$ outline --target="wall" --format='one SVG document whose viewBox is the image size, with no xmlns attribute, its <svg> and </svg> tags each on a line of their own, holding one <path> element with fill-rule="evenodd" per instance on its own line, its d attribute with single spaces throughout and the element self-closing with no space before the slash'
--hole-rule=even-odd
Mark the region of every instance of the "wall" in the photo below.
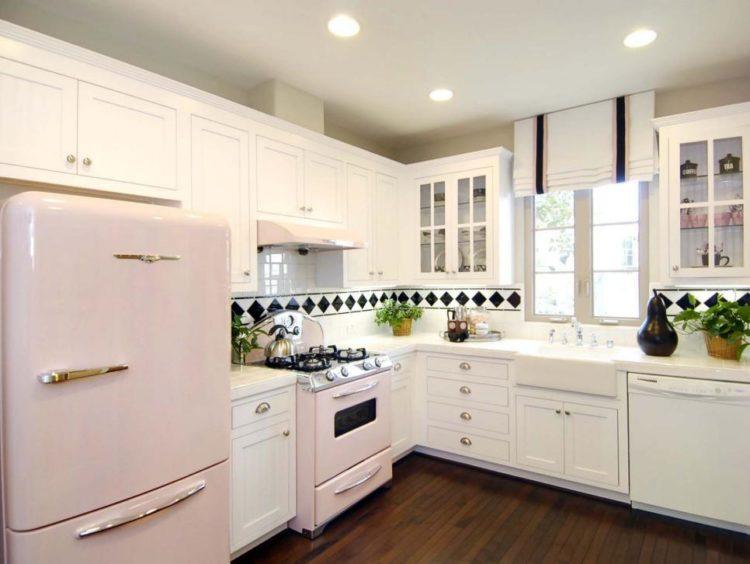
<svg viewBox="0 0 750 564">
<path fill-rule="evenodd" d="M 317 132 L 324 133 L 324 105 L 322 100 L 306 92 L 278 80 L 273 79 L 255 86 L 248 94 L 247 101 L 251 107 L 279 118 Z"/>
</svg>

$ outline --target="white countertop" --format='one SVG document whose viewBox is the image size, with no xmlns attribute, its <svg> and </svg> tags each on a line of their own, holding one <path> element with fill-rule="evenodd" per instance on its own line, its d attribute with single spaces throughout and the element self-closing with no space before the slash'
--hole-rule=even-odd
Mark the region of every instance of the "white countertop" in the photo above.
<svg viewBox="0 0 750 564">
<path fill-rule="evenodd" d="M 750 383 L 750 361 L 745 357 L 742 362 L 712 358 L 705 354 L 690 355 L 678 352 L 670 357 L 660 357 L 646 356 L 638 347 L 618 347 L 611 349 L 611 356 L 607 355 L 617 369 L 651 374 Z M 341 345 L 352 348 L 365 347 L 373 352 L 397 356 L 418 351 L 472 355 L 476 357 L 489 357 L 497 359 L 512 360 L 518 354 L 532 353 L 541 354 L 537 350 L 545 344 L 540 341 L 521 339 L 507 339 L 491 342 L 475 342 L 451 343 L 434 334 L 419 333 L 404 337 L 396 337 L 384 335 L 370 336 L 345 342 Z M 268 368 L 260 363 L 248 366 L 232 366 L 230 380 L 232 400 L 294 384 L 298 378 L 295 372 Z M 599 345 L 597 353 L 602 354 L 605 348 Z M 585 359 L 585 350 L 581 350 L 581 359 Z M 550 356 L 557 357 L 553 348 Z M 572 358 L 566 354 L 563 358 Z"/>
</svg>

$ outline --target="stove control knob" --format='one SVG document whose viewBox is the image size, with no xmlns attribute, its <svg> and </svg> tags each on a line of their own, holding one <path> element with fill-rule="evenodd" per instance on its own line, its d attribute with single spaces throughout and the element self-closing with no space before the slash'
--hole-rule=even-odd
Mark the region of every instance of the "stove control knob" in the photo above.
<svg viewBox="0 0 750 564">
<path fill-rule="evenodd" d="M 380 367 L 382 366 L 382 359 L 378 357 L 377 356 L 374 360 L 375 365 L 379 368 Z"/>
<path fill-rule="evenodd" d="M 373 367 L 373 365 L 371 361 L 369 360 L 365 360 L 363 363 L 363 368 L 366 370 L 371 370 Z"/>
<path fill-rule="evenodd" d="M 347 377 L 349 375 L 349 371 L 347 367 L 342 367 L 341 370 L 341 374 L 343 377 Z"/>
<path fill-rule="evenodd" d="M 334 381 L 335 379 L 335 373 L 332 371 L 328 371 L 325 376 L 328 381 Z"/>
</svg>

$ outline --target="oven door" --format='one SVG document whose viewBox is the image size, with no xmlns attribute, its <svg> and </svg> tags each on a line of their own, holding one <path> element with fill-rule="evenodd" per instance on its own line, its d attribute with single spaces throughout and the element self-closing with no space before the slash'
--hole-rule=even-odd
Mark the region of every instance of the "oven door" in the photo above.
<svg viewBox="0 0 750 564">
<path fill-rule="evenodd" d="M 316 393 L 316 439 L 315 484 L 319 485 L 340 473 L 390 446 L 390 370 L 372 376 Z"/>
</svg>

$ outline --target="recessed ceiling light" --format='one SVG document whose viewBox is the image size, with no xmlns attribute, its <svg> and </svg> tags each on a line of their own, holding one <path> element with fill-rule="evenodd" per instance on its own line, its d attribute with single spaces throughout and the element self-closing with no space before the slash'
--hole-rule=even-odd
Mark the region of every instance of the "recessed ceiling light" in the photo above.
<svg viewBox="0 0 750 564">
<path fill-rule="evenodd" d="M 338 37 L 351 37 L 357 35 L 360 30 L 360 24 L 353 18 L 344 14 L 340 14 L 330 19 L 327 26 L 329 31 L 334 35 Z"/>
<path fill-rule="evenodd" d="M 625 37 L 623 42 L 626 47 L 633 48 L 642 47 L 651 44 L 657 37 L 657 33 L 653 30 L 643 28 L 645 29 L 639 29 L 632 32 Z"/>
<path fill-rule="evenodd" d="M 431 100 L 438 102 L 446 101 L 450 100 L 453 96 L 453 91 L 449 89 L 444 88 L 440 88 L 434 90 L 430 92 L 429 96 Z"/>
</svg>

